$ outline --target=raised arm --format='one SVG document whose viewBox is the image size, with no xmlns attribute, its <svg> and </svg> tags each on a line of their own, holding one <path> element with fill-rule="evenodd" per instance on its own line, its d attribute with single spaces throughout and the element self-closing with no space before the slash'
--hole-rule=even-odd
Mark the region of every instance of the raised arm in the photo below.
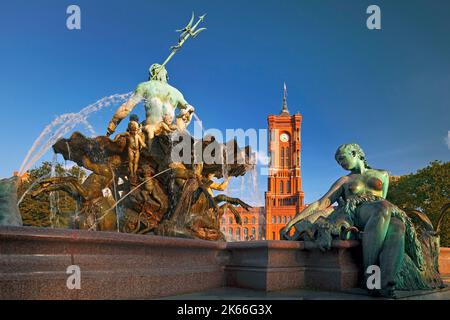
<svg viewBox="0 0 450 320">
<path fill-rule="evenodd" d="M 180 109 L 187 109 L 185 110 L 190 111 L 194 112 L 195 111 L 194 107 L 187 102 L 184 97 L 182 93 L 178 91 L 178 100 L 177 107 Z"/>
<path fill-rule="evenodd" d="M 140 135 L 136 136 L 138 137 L 139 145 L 140 143 L 140 148 L 147 148 L 147 145 L 146 144 Z"/>
<path fill-rule="evenodd" d="M 128 115 L 134 108 L 143 98 L 142 97 L 138 92 L 137 89 L 136 91 L 125 103 L 120 106 L 114 115 L 109 124 L 107 130 L 107 136 L 109 136 L 114 133 L 116 128 L 124 118 L 128 116 Z"/>
<path fill-rule="evenodd" d="M 287 234 L 292 227 L 297 223 L 302 220 L 306 218 L 318 210 L 324 210 L 339 199 L 339 198 L 343 193 L 343 185 L 345 181 L 349 178 L 346 177 L 342 177 L 336 181 L 331 187 L 327 193 L 321 198 L 319 200 L 312 203 L 306 208 L 298 213 L 296 215 L 285 227 L 282 231 L 283 233 Z"/>
</svg>

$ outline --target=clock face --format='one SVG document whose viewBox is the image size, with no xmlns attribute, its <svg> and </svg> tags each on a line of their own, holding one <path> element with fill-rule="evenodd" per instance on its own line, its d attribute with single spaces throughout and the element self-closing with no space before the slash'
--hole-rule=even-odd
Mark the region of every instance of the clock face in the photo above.
<svg viewBox="0 0 450 320">
<path fill-rule="evenodd" d="M 282 133 L 280 136 L 280 141 L 283 142 L 288 142 L 289 140 L 289 135 L 286 133 Z"/>
</svg>

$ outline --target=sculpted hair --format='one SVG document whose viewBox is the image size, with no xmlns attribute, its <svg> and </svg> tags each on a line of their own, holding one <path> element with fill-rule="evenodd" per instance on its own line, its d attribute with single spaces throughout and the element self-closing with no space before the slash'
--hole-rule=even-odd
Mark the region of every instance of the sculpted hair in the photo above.
<svg viewBox="0 0 450 320">
<path fill-rule="evenodd" d="M 346 151 L 350 152 L 353 156 L 358 156 L 360 160 L 362 160 L 366 169 L 371 169 L 365 157 L 365 154 L 363 150 L 358 144 L 354 143 L 350 144 L 344 144 L 338 147 L 338 148 L 335 154 L 336 161 L 338 156 Z"/>
<path fill-rule="evenodd" d="M 156 64 L 152 64 L 149 69 L 149 80 L 150 80 L 156 75 L 155 81 L 156 80 L 164 81 L 162 80 L 168 81 L 169 77 L 168 76 L 167 71 L 164 66 L 154 63 Z"/>
</svg>

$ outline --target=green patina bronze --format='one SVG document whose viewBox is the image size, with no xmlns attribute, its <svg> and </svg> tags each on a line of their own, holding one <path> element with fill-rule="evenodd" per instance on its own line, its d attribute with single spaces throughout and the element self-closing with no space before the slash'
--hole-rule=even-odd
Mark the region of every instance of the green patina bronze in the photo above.
<svg viewBox="0 0 450 320">
<path fill-rule="evenodd" d="M 0 226 L 22 226 L 22 219 L 17 203 L 17 186 L 19 183 L 19 177 L 13 177 L 8 179 L 0 179 Z"/>
<path fill-rule="evenodd" d="M 156 128 L 159 123 L 163 122 L 165 116 L 175 119 L 175 110 L 178 108 L 188 113 L 192 114 L 194 109 L 185 99 L 180 91 L 168 84 L 168 74 L 165 66 L 190 37 L 194 38 L 207 28 L 201 28 L 197 29 L 199 25 L 204 19 L 205 15 L 200 16 L 198 21 L 192 26 L 195 16 L 193 12 L 190 22 L 184 28 L 176 31 L 181 33 L 177 45 L 171 47 L 171 53 L 162 64 L 153 64 L 149 70 L 149 80 L 138 85 L 134 93 L 129 100 L 119 107 L 108 125 L 107 134 L 108 136 L 114 133 L 118 124 L 132 111 L 137 104 L 144 100 L 146 115 L 146 119 L 144 129 L 147 132 L 149 140 L 153 139 Z"/>
<path fill-rule="evenodd" d="M 334 159 L 346 170 L 350 170 L 349 174 L 338 179 L 321 199 L 313 203 L 300 213 L 281 230 L 281 238 L 292 240 L 314 240 L 323 251 L 331 249 L 331 240 L 336 239 L 361 239 L 363 254 L 363 267 L 365 271 L 371 265 L 379 265 L 381 272 L 381 290 L 372 290 L 371 293 L 394 297 L 396 289 L 407 290 L 429 289 L 442 287 L 443 283 L 439 275 L 437 261 L 439 253 L 439 237 L 433 229 L 429 222 L 416 215 L 425 226 L 413 224 L 412 218 L 396 206 L 386 200 L 389 183 L 389 175 L 387 171 L 371 168 L 368 164 L 363 151 L 358 144 L 344 144 L 337 149 Z M 292 238 L 289 233 L 292 228 L 296 229 Z M 338 203 L 337 208 L 330 207 L 333 203 Z"/>
<path fill-rule="evenodd" d="M 166 59 L 161 66 L 165 67 L 165 66 L 182 46 L 189 37 L 195 38 L 203 31 L 207 29 L 205 28 L 196 29 L 199 25 L 204 19 L 206 15 L 206 14 L 200 16 L 198 21 L 196 22 L 194 26 L 192 26 L 195 16 L 193 12 L 192 15 L 191 19 L 187 25 L 182 29 L 176 30 L 176 31 L 181 33 L 177 45 L 171 47 L 172 52 L 171 53 Z M 155 79 L 157 75 L 156 73 L 155 77 Z"/>
</svg>

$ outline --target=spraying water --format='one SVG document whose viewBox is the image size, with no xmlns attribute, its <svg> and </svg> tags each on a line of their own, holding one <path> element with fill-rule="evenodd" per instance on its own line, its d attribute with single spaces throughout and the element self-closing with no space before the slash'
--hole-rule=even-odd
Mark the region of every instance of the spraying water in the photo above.
<svg viewBox="0 0 450 320">
<path fill-rule="evenodd" d="M 205 131 L 201 120 L 195 112 L 194 111 L 193 116 L 195 120 L 194 125 L 196 124 L 200 127 L 202 136 L 203 136 L 204 131 Z"/>
<path fill-rule="evenodd" d="M 58 193 L 56 192 L 51 192 L 49 193 L 50 211 L 50 218 L 51 226 L 53 229 L 54 225 L 55 217 L 57 216 L 58 210 Z M 51 165 L 50 177 L 52 178 L 56 177 L 56 167 L 58 163 L 57 160 L 57 154 L 54 154 L 53 159 Z"/>
<path fill-rule="evenodd" d="M 24 199 L 25 197 L 38 183 L 47 178 L 50 177 L 50 173 L 48 174 L 43 176 L 38 179 L 35 180 L 31 185 L 22 195 L 17 204 L 18 207 Z"/>
<path fill-rule="evenodd" d="M 227 179 L 228 177 L 228 168 L 226 156 L 226 151 L 223 151 L 222 149 L 222 155 L 224 155 L 222 159 L 222 177 L 223 179 Z M 224 146 L 224 149 L 226 149 L 226 146 Z"/>
<path fill-rule="evenodd" d="M 93 135 L 95 135 L 95 131 L 87 120 L 91 114 L 107 107 L 126 101 L 131 96 L 131 92 L 124 94 L 116 94 L 103 98 L 92 104 L 87 106 L 77 113 L 67 113 L 59 116 L 48 125 L 45 128 L 37 138 L 28 152 L 20 168 L 19 173 L 22 174 L 31 168 L 59 139 L 72 130 L 78 125 L 82 125 Z"/>
<path fill-rule="evenodd" d="M 160 175 L 172 170 L 171 168 L 168 168 L 154 175 L 132 189 L 125 195 L 115 202 L 115 204 L 104 213 L 105 214 L 98 219 L 97 218 L 95 225 L 92 226 L 90 230 L 94 230 L 94 229 L 99 221 L 103 220 L 106 216 L 111 210 L 115 210 L 123 200 L 124 200 L 135 191 L 149 181 L 155 178 Z"/>
<path fill-rule="evenodd" d="M 260 239 L 264 240 L 265 238 L 265 229 L 264 229 L 266 225 L 265 211 L 257 213 L 259 214 L 259 218 L 258 233 L 260 235 Z M 264 208 L 263 210 L 265 210 Z"/>
<path fill-rule="evenodd" d="M 120 196 L 117 191 L 117 188 L 115 174 L 113 170 L 113 181 L 114 197 L 116 202 L 118 201 Z M 120 219 L 119 216 L 119 212 L 120 210 L 118 206 L 116 206 L 115 211 L 116 215 L 116 219 L 117 231 L 118 233 L 120 230 L 119 223 Z"/>
<path fill-rule="evenodd" d="M 258 176 L 256 166 L 254 166 L 252 170 L 250 172 L 251 183 L 253 188 L 252 189 L 252 197 L 256 204 L 260 202 L 260 195 L 258 191 Z"/>
<path fill-rule="evenodd" d="M 71 157 L 71 149 L 69 144 L 66 140 L 66 145 L 68 152 L 68 158 L 70 161 Z"/>
</svg>

